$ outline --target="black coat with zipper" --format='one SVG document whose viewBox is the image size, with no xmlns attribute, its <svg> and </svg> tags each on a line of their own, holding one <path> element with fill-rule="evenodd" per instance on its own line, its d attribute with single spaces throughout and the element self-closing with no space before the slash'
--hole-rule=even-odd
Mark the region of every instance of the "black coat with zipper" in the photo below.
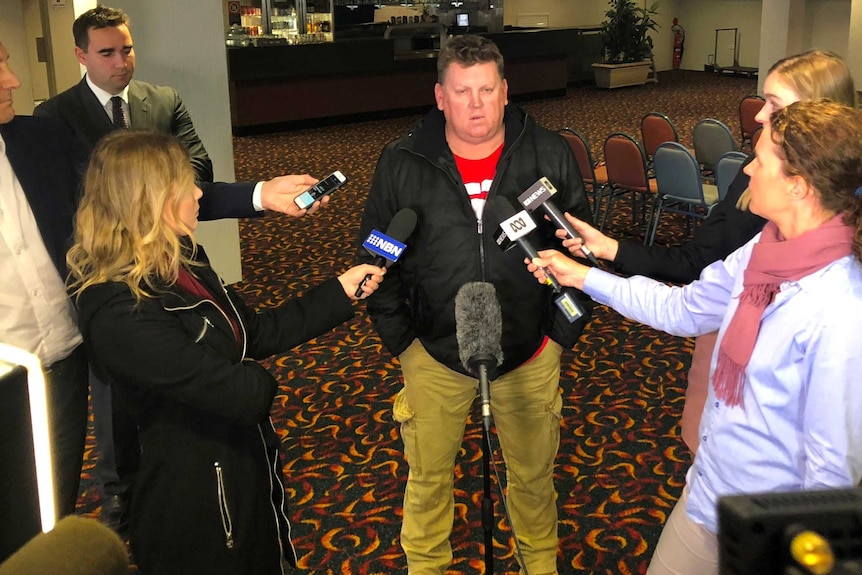
<svg viewBox="0 0 862 575">
<path fill-rule="evenodd" d="M 204 266 L 193 271 L 217 302 L 193 296 L 175 287 L 137 304 L 129 288 L 123 283 L 104 283 L 87 288 L 78 299 L 80 328 L 96 376 L 115 387 L 115 398 L 126 403 L 139 425 L 142 457 L 132 497 L 130 543 L 141 572 L 161 575 L 180 574 L 270 575 L 283 573 L 282 558 L 295 565 L 295 552 L 291 544 L 277 436 L 268 417 L 278 382 L 256 360 L 290 349 L 332 328 L 353 316 L 353 306 L 337 279 L 330 280 L 275 309 L 256 312 L 246 306 L 233 290 L 223 287 L 200 249 L 197 257 Z M 241 335 L 238 343 L 226 314 L 234 315 Z"/>
<path fill-rule="evenodd" d="M 523 252 L 519 247 L 503 252 L 494 241 L 501 224 L 485 209 L 481 223 L 477 220 L 445 136 L 445 116 L 434 108 L 408 135 L 387 145 L 379 158 L 360 229 L 360 243 L 374 229 L 385 231 L 396 212 L 407 207 L 417 212 L 417 224 L 398 263 L 392 267 L 366 307 L 383 342 L 393 355 L 400 355 L 417 336 L 431 356 L 453 370 L 468 374 L 459 358 L 453 302 L 460 287 L 469 282 L 488 282 L 494 284 L 504 320 L 501 344 L 504 360 L 496 374 L 503 374 L 526 362 L 537 350 L 547 334 L 565 348 L 574 346 L 592 312 L 592 301 L 580 291 L 571 290 L 585 312 L 582 318 L 570 324 L 554 304 L 554 291 L 540 284 L 526 269 Z M 541 177 L 547 177 L 559 192 L 552 198 L 557 207 L 591 223 L 592 219 L 581 176 L 573 155 L 560 135 L 542 127 L 516 106 L 508 105 L 504 114 L 505 142 L 488 197 L 503 196 L 519 211 L 518 196 Z M 539 228 L 528 237 L 537 249 L 561 247 L 554 226 L 537 213 L 533 216 Z M 371 256 L 360 246 L 358 259 L 370 262 Z"/>
</svg>

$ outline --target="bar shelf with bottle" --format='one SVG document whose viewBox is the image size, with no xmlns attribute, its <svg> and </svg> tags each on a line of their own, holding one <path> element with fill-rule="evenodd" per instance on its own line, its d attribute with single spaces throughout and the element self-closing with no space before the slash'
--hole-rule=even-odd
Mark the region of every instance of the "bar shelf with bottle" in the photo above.
<svg viewBox="0 0 862 575">
<path fill-rule="evenodd" d="M 397 4 L 384 0 L 286 0 L 274 1 L 263 10 L 266 21 L 270 24 L 272 35 L 282 35 L 284 45 L 256 48 L 227 49 L 232 125 L 235 134 L 282 129 L 305 122 L 412 109 L 419 111 L 433 105 L 437 55 L 451 35 L 477 32 L 496 42 L 505 58 L 510 98 L 565 95 L 572 73 L 580 74 L 579 59 L 590 58 L 584 45 L 585 29 L 535 29 L 503 31 L 502 0 L 487 3 L 465 2 L 454 8 L 450 3 L 401 2 Z"/>
<path fill-rule="evenodd" d="M 229 28 L 226 37 L 226 46 L 231 47 L 257 47 L 290 44 L 299 44 L 333 42 L 333 20 L 331 0 L 241 0 L 238 14 L 228 11 Z"/>
</svg>

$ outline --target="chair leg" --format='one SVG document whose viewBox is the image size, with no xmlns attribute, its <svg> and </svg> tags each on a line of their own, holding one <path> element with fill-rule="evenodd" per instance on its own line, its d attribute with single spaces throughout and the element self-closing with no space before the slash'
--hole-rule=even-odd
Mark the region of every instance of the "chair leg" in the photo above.
<svg viewBox="0 0 862 575">
<path fill-rule="evenodd" d="M 653 229 L 653 223 L 657 215 L 659 200 L 657 196 L 648 207 L 646 203 L 646 196 L 644 196 L 644 212 L 647 217 L 644 235 L 644 245 L 651 245 L 654 240 L 655 232 Z"/>
<path fill-rule="evenodd" d="M 598 210 L 599 204 L 599 194 L 597 185 L 593 184 L 591 190 L 587 195 L 591 197 L 592 201 L 590 205 L 591 209 L 591 212 L 593 219 L 594 224 L 596 220 L 596 215 Z"/>
<path fill-rule="evenodd" d="M 602 212 L 602 205 L 604 196 L 604 192 L 605 186 L 601 186 L 594 184 L 593 187 L 593 196 L 594 200 L 593 207 L 593 212 L 594 224 L 598 225 L 600 216 Z"/>
<path fill-rule="evenodd" d="M 653 208 L 645 237 L 645 245 L 650 246 L 654 245 L 655 238 L 657 233 L 657 229 L 661 213 L 662 213 L 663 203 L 661 199 L 657 198 Z"/>
<path fill-rule="evenodd" d="M 603 197 L 606 197 L 606 199 L 603 211 L 601 213 L 601 220 L 596 222 L 600 231 L 604 231 L 608 215 L 611 210 L 612 204 L 616 194 L 616 190 L 610 187 L 606 190 L 607 193 L 603 192 Z"/>
</svg>

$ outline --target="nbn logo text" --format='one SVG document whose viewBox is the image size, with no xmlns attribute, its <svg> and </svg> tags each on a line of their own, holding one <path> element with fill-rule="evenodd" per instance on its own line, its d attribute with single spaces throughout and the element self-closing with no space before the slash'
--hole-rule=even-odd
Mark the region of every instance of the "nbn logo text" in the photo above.
<svg viewBox="0 0 862 575">
<path fill-rule="evenodd" d="M 373 254 L 378 255 L 392 262 L 397 261 L 405 248 L 406 245 L 376 230 L 372 231 L 363 243 L 363 247 Z"/>
</svg>

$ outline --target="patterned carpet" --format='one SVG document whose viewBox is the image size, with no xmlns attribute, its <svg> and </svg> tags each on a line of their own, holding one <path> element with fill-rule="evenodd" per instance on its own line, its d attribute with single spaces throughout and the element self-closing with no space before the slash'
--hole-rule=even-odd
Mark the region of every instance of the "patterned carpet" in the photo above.
<svg viewBox="0 0 862 575">
<path fill-rule="evenodd" d="M 599 306 L 578 347 L 564 353 L 561 384 L 565 404 L 561 446 L 556 467 L 560 528 L 559 573 L 644 573 L 662 525 L 680 492 L 690 455 L 679 439 L 678 423 L 692 343 L 623 320 L 615 313 Z M 354 319 L 324 336 L 265 362 L 283 383 L 271 414 L 282 439 L 295 541 L 303 568 L 312 575 L 402 573 L 407 565 L 398 543 L 402 495 L 407 474 L 398 432 L 391 415 L 391 401 L 399 385 L 399 367 L 381 345 L 360 305 Z M 235 138 L 236 179 L 262 179 L 285 173 L 307 172 L 320 177 L 338 168 L 351 178 L 323 211 L 299 221 L 275 214 L 241 223 L 244 280 L 238 287 L 253 306 L 273 306 L 350 266 L 362 208 L 377 156 L 386 142 L 405 133 L 417 116 Z M 649 111 L 663 111 L 674 121 L 685 145 L 696 120 L 713 116 L 738 131 L 737 104 L 742 97 L 756 91 L 756 80 L 685 71 L 661 73 L 657 85 L 603 92 L 591 87 L 570 88 L 567 97 L 523 103 L 524 107 L 548 128 L 571 126 L 588 135 L 597 158 L 605 135 L 618 129 L 638 136 L 640 116 Z M 483 539 L 479 510 L 482 495 L 480 418 L 475 410 L 459 457 L 456 473 L 456 515 L 452 538 L 455 558 L 451 574 L 484 574 Z M 495 488 L 495 573 L 517 572 L 510 535 Z M 97 516 L 100 502 L 91 474 L 95 455 L 89 438 L 80 512 Z M 610 235 L 638 238 L 622 201 L 607 223 Z M 682 242 L 685 225 L 669 215 L 659 241 Z M 505 475 L 499 448 L 494 455 L 502 477 Z"/>
</svg>

